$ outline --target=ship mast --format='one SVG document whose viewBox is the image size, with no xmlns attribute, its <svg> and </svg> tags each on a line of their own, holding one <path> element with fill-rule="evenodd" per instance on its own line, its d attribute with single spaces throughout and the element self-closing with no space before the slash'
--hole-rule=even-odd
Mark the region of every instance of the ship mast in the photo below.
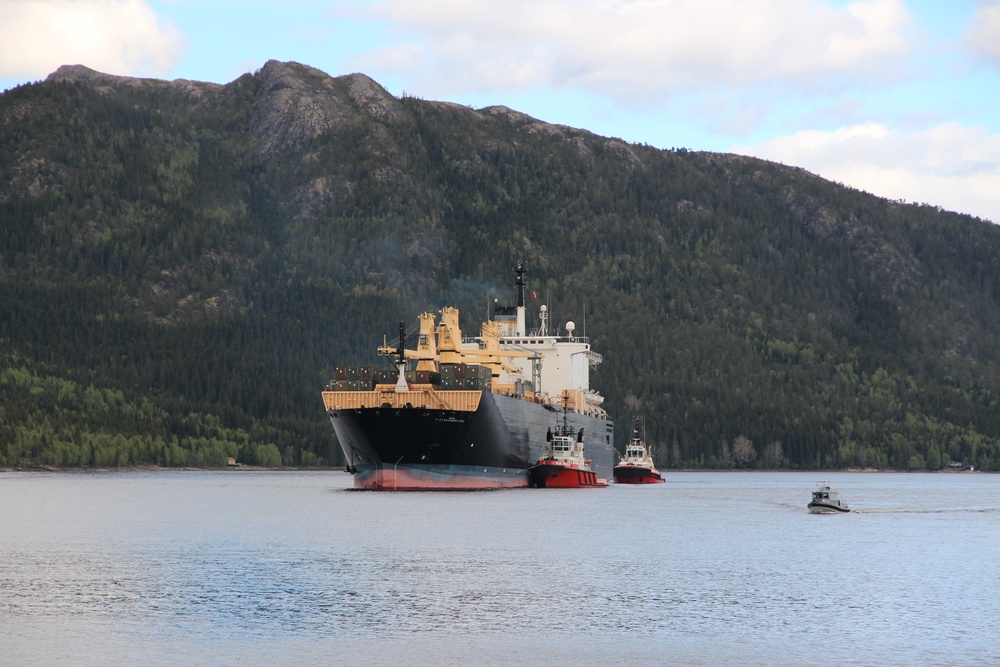
<svg viewBox="0 0 1000 667">
<path fill-rule="evenodd" d="M 405 392 L 409 391 L 409 387 L 407 383 L 405 374 L 406 370 L 405 339 L 405 326 L 404 322 L 400 322 L 399 327 L 399 341 L 396 353 L 396 361 L 399 373 L 395 387 L 396 392 Z"/>
<path fill-rule="evenodd" d="M 515 283 L 516 291 L 516 331 L 515 336 L 526 336 L 525 315 L 525 292 L 526 284 L 524 278 L 526 268 L 523 262 L 519 262 L 515 270 L 517 278 Z"/>
</svg>

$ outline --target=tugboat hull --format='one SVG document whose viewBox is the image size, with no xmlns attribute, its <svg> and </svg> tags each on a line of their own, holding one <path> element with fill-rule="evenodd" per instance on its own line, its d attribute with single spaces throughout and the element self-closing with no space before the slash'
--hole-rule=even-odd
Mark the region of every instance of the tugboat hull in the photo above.
<svg viewBox="0 0 1000 667">
<path fill-rule="evenodd" d="M 620 484 L 655 484 L 664 482 L 661 474 L 656 470 L 644 467 L 624 465 L 614 467 L 614 482 Z"/>
<path fill-rule="evenodd" d="M 593 487 L 608 487 L 607 480 L 598 477 L 593 471 L 570 467 L 555 463 L 540 462 L 528 469 L 529 485 L 536 488 L 570 488 Z"/>
</svg>

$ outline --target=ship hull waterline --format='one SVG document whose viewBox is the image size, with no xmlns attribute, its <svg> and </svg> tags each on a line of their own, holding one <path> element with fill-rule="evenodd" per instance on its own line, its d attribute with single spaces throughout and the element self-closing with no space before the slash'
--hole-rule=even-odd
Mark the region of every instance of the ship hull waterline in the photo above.
<svg viewBox="0 0 1000 667">
<path fill-rule="evenodd" d="M 363 465 L 355 468 L 354 479 L 356 488 L 379 491 L 467 491 L 512 488 L 523 488 L 529 486 L 526 469 L 508 468 L 496 468 L 473 466 L 404 464 L 402 465 Z"/>
</svg>

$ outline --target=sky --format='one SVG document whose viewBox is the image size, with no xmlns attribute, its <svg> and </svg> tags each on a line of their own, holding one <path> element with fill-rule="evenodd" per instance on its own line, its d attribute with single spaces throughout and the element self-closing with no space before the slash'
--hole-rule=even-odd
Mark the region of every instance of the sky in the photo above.
<svg viewBox="0 0 1000 667">
<path fill-rule="evenodd" d="M 43 79 L 62 64 L 79 64 L 110 74 L 226 83 L 260 68 L 267 60 L 296 61 L 334 75 L 365 73 L 393 93 L 480 107 L 501 104 L 543 120 L 660 148 L 739 153 L 800 167 L 831 180 L 890 199 L 929 204 L 1000 223 L 1000 0 L 355 0 L 0 0 L 0 90 Z"/>
</svg>

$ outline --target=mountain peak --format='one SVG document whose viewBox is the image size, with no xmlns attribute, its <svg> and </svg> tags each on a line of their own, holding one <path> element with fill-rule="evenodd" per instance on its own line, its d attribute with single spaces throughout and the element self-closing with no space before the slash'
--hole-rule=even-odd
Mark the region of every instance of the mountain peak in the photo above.
<svg viewBox="0 0 1000 667">
<path fill-rule="evenodd" d="M 58 68 L 47 77 L 45 81 L 69 81 L 85 83 L 99 89 L 115 88 L 121 86 L 154 88 L 170 87 L 195 96 L 200 96 L 207 92 L 221 88 L 219 84 L 181 79 L 170 81 L 152 78 L 145 78 L 117 75 L 100 72 L 80 64 L 63 65 Z"/>
<path fill-rule="evenodd" d="M 403 114 L 400 102 L 369 76 L 358 73 L 333 77 L 317 69 L 299 63 L 270 60 L 254 75 L 262 84 L 261 94 L 254 108 L 251 123 L 251 133 L 263 154 L 271 159 L 279 152 L 299 146 L 301 141 L 314 139 L 327 132 L 333 131 L 354 119 L 361 118 L 376 122 L 385 122 L 401 118 Z"/>
</svg>

